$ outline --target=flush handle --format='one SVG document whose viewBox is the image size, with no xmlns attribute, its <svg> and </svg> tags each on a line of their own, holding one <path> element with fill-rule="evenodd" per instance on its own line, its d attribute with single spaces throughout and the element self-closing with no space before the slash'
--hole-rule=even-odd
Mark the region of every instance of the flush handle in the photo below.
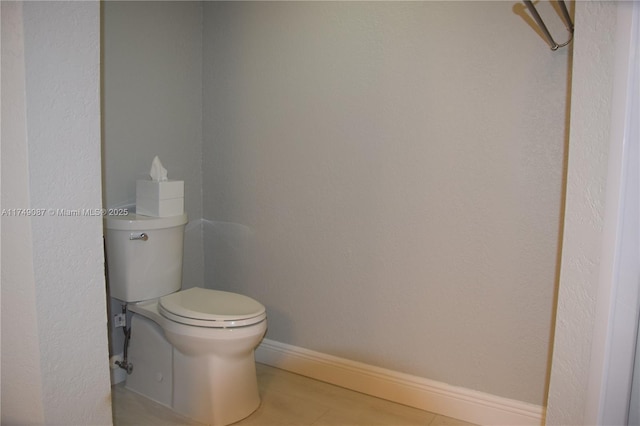
<svg viewBox="0 0 640 426">
<path fill-rule="evenodd" d="M 138 234 L 130 234 L 129 240 L 138 240 L 147 241 L 148 239 L 148 235 L 145 233 L 142 233 Z"/>
</svg>

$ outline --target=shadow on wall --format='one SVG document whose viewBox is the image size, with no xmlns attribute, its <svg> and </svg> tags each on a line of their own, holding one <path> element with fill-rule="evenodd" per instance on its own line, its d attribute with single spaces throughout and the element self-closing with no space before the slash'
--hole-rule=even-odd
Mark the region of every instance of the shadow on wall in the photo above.
<svg viewBox="0 0 640 426">
<path fill-rule="evenodd" d="M 254 231 L 248 226 L 231 222 L 215 221 L 206 219 L 202 219 L 202 228 L 205 240 L 213 242 L 213 248 L 217 249 L 214 253 L 218 256 L 223 256 L 223 260 L 238 266 L 244 265 L 246 261 L 246 256 L 251 245 L 249 242 L 254 238 Z"/>
<path fill-rule="evenodd" d="M 235 223 L 202 219 L 202 229 L 205 248 L 205 258 L 209 261 L 205 268 L 205 280 L 207 287 L 231 291 L 242 291 L 251 267 L 251 242 L 255 237 L 253 229 L 245 225 Z M 212 281 L 211 277 L 218 278 Z"/>
<path fill-rule="evenodd" d="M 260 276 L 255 267 L 255 242 L 256 234 L 251 227 L 238 223 L 201 219 L 204 243 L 205 261 L 205 286 L 212 289 L 235 292 L 254 298 L 266 306 L 268 319 L 279 325 L 279 336 L 291 337 L 292 333 L 292 322 L 285 313 L 278 310 L 268 303 L 266 295 L 268 289 L 266 285 L 257 290 L 249 286 L 249 282 L 260 282 L 260 279 L 252 279 L 253 276 Z"/>
<path fill-rule="evenodd" d="M 202 287 L 202 261 L 202 219 L 198 218 L 194 219 L 190 218 L 185 227 L 183 262 L 182 290 L 194 287 Z"/>
</svg>

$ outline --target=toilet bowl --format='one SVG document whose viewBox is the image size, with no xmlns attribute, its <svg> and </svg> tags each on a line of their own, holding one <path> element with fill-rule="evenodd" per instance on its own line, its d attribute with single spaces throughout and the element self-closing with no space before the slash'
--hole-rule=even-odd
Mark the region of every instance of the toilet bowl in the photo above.
<svg viewBox="0 0 640 426">
<path fill-rule="evenodd" d="M 106 218 L 107 261 L 111 296 L 123 302 L 131 313 L 131 337 L 128 350 L 128 362 L 132 367 L 125 384 L 127 388 L 169 407 L 176 412 L 204 424 L 225 425 L 241 420 L 257 409 L 260 403 L 255 369 L 254 350 L 266 332 L 266 312 L 264 306 L 250 297 L 234 293 L 197 287 L 179 291 L 181 281 L 175 282 L 182 265 L 182 236 L 187 217 L 151 218 L 132 215 Z"/>
<path fill-rule="evenodd" d="M 158 325 L 167 341 L 175 350 L 172 354 L 172 370 L 164 374 L 173 374 L 172 401 L 157 401 L 169 406 L 178 413 L 206 424 L 225 425 L 241 420 L 257 409 L 260 403 L 255 370 L 254 350 L 266 331 L 266 316 L 264 307 L 253 299 L 233 293 L 199 288 L 192 288 L 153 300 L 131 305 L 130 311 Z M 137 372 L 137 365 L 158 351 L 153 346 L 137 348 L 132 351 L 130 359 L 134 367 L 126 387 L 142 394 L 150 387 L 161 387 L 162 383 L 157 383 L 158 371 Z M 144 328 L 138 327 L 140 332 L 145 333 Z M 137 331 L 134 325 L 133 334 Z"/>
</svg>

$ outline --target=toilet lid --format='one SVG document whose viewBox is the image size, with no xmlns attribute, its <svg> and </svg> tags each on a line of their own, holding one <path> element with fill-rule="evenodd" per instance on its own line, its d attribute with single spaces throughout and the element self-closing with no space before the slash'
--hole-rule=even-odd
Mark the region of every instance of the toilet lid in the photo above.
<svg viewBox="0 0 640 426">
<path fill-rule="evenodd" d="M 160 298 L 158 305 L 160 314 L 171 320 L 185 324 L 206 327 L 225 328 L 249 326 L 263 321 L 266 317 L 266 311 L 264 306 L 250 297 L 230 292 L 199 288 L 192 288 L 187 290 L 177 292 Z"/>
</svg>

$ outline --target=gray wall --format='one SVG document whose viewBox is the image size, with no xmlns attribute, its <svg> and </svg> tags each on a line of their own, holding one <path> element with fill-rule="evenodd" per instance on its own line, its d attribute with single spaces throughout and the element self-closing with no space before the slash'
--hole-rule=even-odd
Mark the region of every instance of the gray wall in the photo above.
<svg viewBox="0 0 640 426">
<path fill-rule="evenodd" d="M 146 174 L 154 154 L 160 156 L 172 177 L 186 180 L 186 208 L 192 220 L 204 218 L 201 235 L 198 221 L 189 225 L 185 263 L 185 286 L 199 285 L 242 292 L 257 298 L 268 307 L 271 339 L 453 384 L 542 405 L 545 397 L 554 287 L 556 281 L 566 123 L 569 50 L 551 52 L 541 38 L 504 2 L 342 3 L 221 3 L 107 2 L 104 6 L 104 158 L 106 203 L 109 207 L 134 201 L 134 181 Z"/>
<path fill-rule="evenodd" d="M 204 7 L 204 95 L 203 192 L 205 280 L 208 286 L 241 292 L 257 298 L 268 307 L 270 339 L 489 393 L 542 405 L 545 401 L 554 293 L 558 262 L 570 49 L 551 52 L 542 39 L 504 2 L 326 3 L 206 3 Z"/>
<path fill-rule="evenodd" d="M 185 258 L 183 280 L 185 287 L 202 286 L 203 275 L 202 240 L 200 221 L 202 214 L 202 177 L 201 168 L 202 132 L 202 4 L 198 2 L 126 2 L 111 1 L 103 3 L 103 157 L 105 206 L 112 207 L 135 203 L 135 180 L 147 178 L 153 158 L 157 154 L 168 172 L 169 179 L 185 180 L 185 209 L 190 219 L 185 238 Z"/>
</svg>

